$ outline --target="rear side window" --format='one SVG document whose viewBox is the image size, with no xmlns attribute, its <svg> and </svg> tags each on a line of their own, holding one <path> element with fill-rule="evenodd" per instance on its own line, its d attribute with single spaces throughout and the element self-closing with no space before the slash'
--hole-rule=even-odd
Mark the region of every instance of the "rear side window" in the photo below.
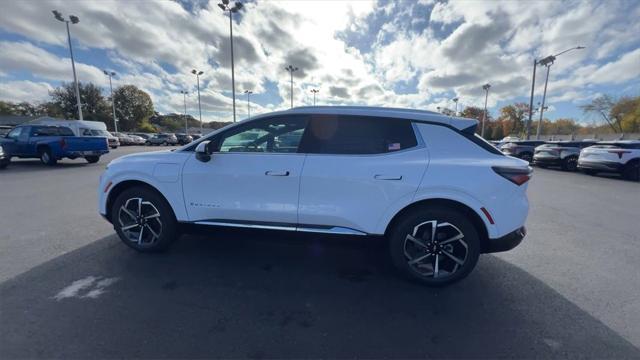
<svg viewBox="0 0 640 360">
<path fill-rule="evenodd" d="M 410 120 L 373 117 L 347 116 L 321 115 L 313 115 L 302 140 L 299 152 L 327 154 L 379 154 L 393 152 L 414 147 L 418 144 Z"/>
<path fill-rule="evenodd" d="M 33 128 L 32 133 L 33 136 L 74 136 L 73 132 L 69 128 L 65 127 L 36 127 L 38 128 Z"/>
</svg>

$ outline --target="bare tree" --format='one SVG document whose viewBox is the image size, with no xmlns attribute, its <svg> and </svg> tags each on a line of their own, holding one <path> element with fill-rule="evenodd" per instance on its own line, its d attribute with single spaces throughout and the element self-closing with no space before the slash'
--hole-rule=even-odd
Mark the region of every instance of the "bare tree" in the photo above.
<svg viewBox="0 0 640 360">
<path fill-rule="evenodd" d="M 612 121 L 609 115 L 616 102 L 611 96 L 607 95 L 603 95 L 593 99 L 590 103 L 580 106 L 585 113 L 597 114 L 601 116 L 613 130 L 615 132 L 623 132 L 619 121 L 617 121 L 618 125 L 618 130 L 614 125 L 614 121 Z"/>
</svg>

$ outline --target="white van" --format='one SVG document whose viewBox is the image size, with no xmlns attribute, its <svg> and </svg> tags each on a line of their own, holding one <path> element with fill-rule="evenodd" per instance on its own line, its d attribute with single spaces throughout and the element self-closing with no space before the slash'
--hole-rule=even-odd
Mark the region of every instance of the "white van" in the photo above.
<svg viewBox="0 0 640 360">
<path fill-rule="evenodd" d="M 88 136 L 107 137 L 110 148 L 114 149 L 119 146 L 119 142 L 118 138 L 109 133 L 105 123 L 98 121 L 76 120 L 63 120 L 47 117 L 42 117 L 32 122 L 36 124 L 59 126 L 64 126 L 71 129 L 75 136 Z"/>
</svg>

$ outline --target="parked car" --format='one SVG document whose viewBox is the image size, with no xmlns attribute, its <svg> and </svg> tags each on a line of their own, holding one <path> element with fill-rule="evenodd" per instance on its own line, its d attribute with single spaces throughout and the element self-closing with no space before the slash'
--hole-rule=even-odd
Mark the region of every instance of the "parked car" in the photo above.
<svg viewBox="0 0 640 360">
<path fill-rule="evenodd" d="M 4 149 L 2 145 L 0 145 L 0 169 L 4 169 L 8 166 L 10 162 L 10 158 L 8 154 L 4 152 Z"/>
<path fill-rule="evenodd" d="M 174 134 L 160 133 L 162 134 L 157 134 L 147 140 L 146 143 L 149 145 L 176 145 L 178 144 L 178 140 Z"/>
<path fill-rule="evenodd" d="M 541 145 L 545 143 L 545 141 L 533 140 L 519 140 L 515 141 L 511 141 L 501 145 L 499 149 L 506 155 L 513 156 L 529 162 L 533 161 L 534 150 L 536 147 Z"/>
<path fill-rule="evenodd" d="M 185 145 L 193 141 L 193 137 L 191 135 L 180 133 L 175 134 L 176 137 L 179 145 Z"/>
<path fill-rule="evenodd" d="M 45 118 L 37 121 L 37 124 L 41 125 L 58 126 L 69 128 L 75 136 L 100 137 L 106 137 L 110 148 L 115 149 L 120 145 L 118 138 L 107 131 L 106 124 L 99 121 L 75 120 L 61 120 L 49 118 Z"/>
<path fill-rule="evenodd" d="M 594 145 L 596 141 L 553 141 L 536 147 L 533 158 L 533 163 L 537 166 L 544 168 L 550 166 L 559 167 L 563 170 L 568 171 L 576 171 L 580 152 L 583 148 Z"/>
<path fill-rule="evenodd" d="M 57 161 L 63 158 L 68 158 L 73 159 L 81 157 L 85 158 L 89 163 L 94 163 L 98 162 L 101 156 L 109 152 L 106 138 L 102 137 L 81 137 L 75 136 L 70 128 L 59 126 L 35 125 L 24 125 L 13 128 L 5 138 L 0 139 L 0 142 L 9 157 L 30 158 L 39 158 L 42 163 L 49 165 L 55 165 Z"/>
<path fill-rule="evenodd" d="M 618 140 L 620 141 L 600 142 L 581 151 L 578 161 L 578 168 L 587 174 L 594 175 L 600 172 L 617 172 L 627 179 L 636 181 L 640 180 L 640 140 Z"/>
<path fill-rule="evenodd" d="M 110 134 L 114 136 L 118 139 L 120 145 L 124 146 L 129 145 L 134 145 L 134 142 L 130 135 L 118 132 L 114 132 Z"/>
<path fill-rule="evenodd" d="M 193 141 L 200 139 L 203 136 L 200 134 L 191 134 L 190 136 L 192 137 Z"/>
<path fill-rule="evenodd" d="M 127 155 L 111 162 L 101 177 L 99 188 L 99 211 L 114 227 L 121 240 L 136 251 L 149 252 L 164 250 L 177 238 L 180 230 L 194 225 L 209 229 L 221 226 L 349 235 L 385 235 L 389 240 L 389 250 L 395 266 L 407 276 L 432 286 L 445 285 L 464 278 L 475 267 L 479 254 L 509 250 L 518 245 L 525 235 L 524 225 L 528 212 L 527 187 L 532 171 L 525 161 L 506 156 L 475 134 L 478 121 L 445 116 L 429 111 L 359 107 L 304 107 L 262 115 L 218 130 L 193 143 L 175 150 Z M 255 132 L 261 136 L 240 146 L 226 146 Z M 286 139 L 286 146 L 281 147 L 281 139 Z"/>
<path fill-rule="evenodd" d="M 132 142 L 132 145 L 143 145 L 146 143 L 146 139 L 140 136 L 130 134 L 128 135 Z"/>
</svg>

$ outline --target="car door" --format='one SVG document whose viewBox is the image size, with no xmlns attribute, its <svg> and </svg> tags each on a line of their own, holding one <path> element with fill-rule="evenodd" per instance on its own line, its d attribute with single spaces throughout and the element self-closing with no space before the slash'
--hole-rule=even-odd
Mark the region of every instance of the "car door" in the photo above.
<svg viewBox="0 0 640 360">
<path fill-rule="evenodd" d="M 313 116 L 310 121 L 301 146 L 301 151 L 308 153 L 304 166 L 300 188 L 299 221 L 301 229 L 335 232 L 356 232 L 374 233 L 378 223 L 387 210 L 399 204 L 406 204 L 412 199 L 419 185 L 427 166 L 427 152 L 409 120 L 370 117 L 337 116 Z"/>
<path fill-rule="evenodd" d="M 15 156 L 20 155 L 18 145 L 18 140 L 20 136 L 23 131 L 24 127 L 16 127 L 9 132 L 6 136 L 6 139 L 2 143 L 5 152 L 11 156 Z"/>
<path fill-rule="evenodd" d="M 211 224 L 221 224 L 256 227 L 294 229 L 297 222 L 297 211 L 300 176 L 305 158 L 304 154 L 297 153 L 299 143 L 307 123 L 306 116 L 278 116 L 264 119 L 259 119 L 230 128 L 211 139 L 214 151 L 209 162 L 202 162 L 192 155 L 187 161 L 183 170 L 183 191 L 187 210 L 190 220 L 197 222 L 205 221 Z"/>
</svg>

